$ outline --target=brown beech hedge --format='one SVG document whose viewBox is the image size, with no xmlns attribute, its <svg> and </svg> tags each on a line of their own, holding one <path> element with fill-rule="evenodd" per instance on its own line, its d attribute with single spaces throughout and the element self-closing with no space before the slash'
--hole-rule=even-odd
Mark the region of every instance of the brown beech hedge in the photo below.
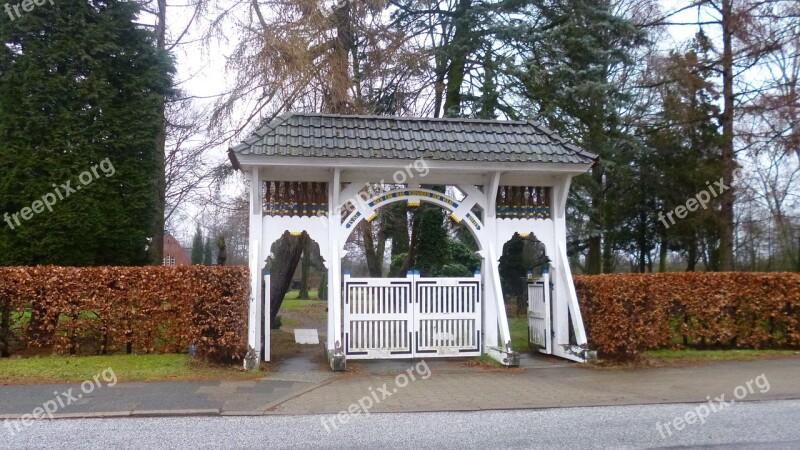
<svg viewBox="0 0 800 450">
<path fill-rule="evenodd" d="M 39 267 L 0 267 L 0 352 L 4 357 L 14 351 L 43 347 L 59 353 L 86 354 L 173 352 L 186 351 L 191 344 L 196 346 L 197 354 L 214 360 L 229 361 L 242 358 L 246 350 L 247 312 L 249 289 L 246 267 L 116 267 L 76 268 L 43 266 Z"/>
<path fill-rule="evenodd" d="M 698 348 L 751 348 L 755 349 L 800 348 L 800 273 L 661 273 L 657 274 L 621 274 L 574 277 L 591 347 L 606 355 L 633 355 L 648 349 L 689 347 Z"/>
<path fill-rule="evenodd" d="M 72 354 L 182 352 L 194 343 L 199 355 L 215 360 L 226 361 L 240 359 L 246 351 L 247 313 L 249 286 L 246 267 L 111 267 L 89 268 L 41 267 L 0 267 L 0 356 L 7 356 L 16 351 L 33 351 L 37 348 Z M 800 273 L 665 273 L 661 274 L 623 274 L 574 277 L 591 347 L 606 355 L 630 356 L 647 349 L 684 347 L 707 348 L 800 348 Z"/>
</svg>

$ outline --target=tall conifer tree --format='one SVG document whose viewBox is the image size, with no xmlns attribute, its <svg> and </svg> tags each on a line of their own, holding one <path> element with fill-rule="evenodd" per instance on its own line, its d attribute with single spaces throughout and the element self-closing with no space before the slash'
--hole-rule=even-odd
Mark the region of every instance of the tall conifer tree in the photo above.
<svg viewBox="0 0 800 450">
<path fill-rule="evenodd" d="M 167 55 L 156 50 L 152 32 L 134 23 L 140 8 L 136 2 L 111 0 L 88 2 L 84 0 L 60 0 L 54 4 L 45 3 L 13 20 L 0 20 L 0 115 L 0 211 L 14 215 L 49 193 L 60 194 L 51 211 L 46 209 L 13 228 L 5 222 L 0 229 L 0 265 L 50 264 L 69 265 L 138 265 L 147 263 L 147 249 L 152 230 L 155 200 L 151 188 L 156 178 L 155 143 L 159 129 L 158 100 L 170 91 L 172 66 Z M 92 172 L 92 168 L 104 161 L 115 170 Z M 60 185 L 69 182 L 73 191 Z"/>
</svg>

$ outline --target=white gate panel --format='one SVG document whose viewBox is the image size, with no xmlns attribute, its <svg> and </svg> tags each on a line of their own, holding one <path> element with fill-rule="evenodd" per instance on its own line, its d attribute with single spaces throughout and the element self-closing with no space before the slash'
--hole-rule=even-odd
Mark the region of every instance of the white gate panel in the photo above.
<svg viewBox="0 0 800 450">
<path fill-rule="evenodd" d="M 412 279 L 354 279 L 345 274 L 344 281 L 344 337 L 346 358 L 351 359 L 406 358 L 411 357 L 412 347 L 413 314 L 412 301 Z"/>
<path fill-rule="evenodd" d="M 538 347 L 542 352 L 550 354 L 552 351 L 552 333 L 551 329 L 552 325 L 551 314 L 550 287 L 549 273 L 544 273 L 542 278 L 537 281 L 528 283 L 528 308 L 529 342 L 533 347 Z"/>
<path fill-rule="evenodd" d="M 479 274 L 472 278 L 420 278 L 413 272 L 406 278 L 393 279 L 351 278 L 348 274 L 344 275 L 343 327 L 346 358 L 351 359 L 379 359 L 408 358 L 418 356 L 477 356 L 481 354 L 481 283 Z"/>
<path fill-rule="evenodd" d="M 472 278 L 415 278 L 415 320 L 416 330 L 415 355 L 446 356 L 479 356 L 481 352 L 481 291 L 480 274 Z"/>
</svg>

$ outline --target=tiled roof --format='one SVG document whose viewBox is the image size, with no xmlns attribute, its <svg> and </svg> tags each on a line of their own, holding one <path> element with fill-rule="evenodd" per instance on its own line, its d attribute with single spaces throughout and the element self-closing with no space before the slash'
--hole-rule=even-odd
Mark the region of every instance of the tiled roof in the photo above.
<svg viewBox="0 0 800 450">
<path fill-rule="evenodd" d="M 236 155 L 262 155 L 267 156 L 381 159 L 420 159 L 447 161 L 552 163 L 590 164 L 596 160 L 597 156 L 570 144 L 545 127 L 534 122 L 457 119 L 408 118 L 381 116 L 356 116 L 292 113 L 281 116 L 229 151 L 232 161 L 238 166 Z"/>
</svg>

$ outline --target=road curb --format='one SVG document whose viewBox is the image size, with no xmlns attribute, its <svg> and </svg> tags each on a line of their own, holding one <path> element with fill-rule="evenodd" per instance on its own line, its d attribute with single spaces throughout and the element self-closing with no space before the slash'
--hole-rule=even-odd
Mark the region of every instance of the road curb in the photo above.
<svg viewBox="0 0 800 450">
<path fill-rule="evenodd" d="M 287 417 L 311 415 L 316 416 L 325 416 L 333 414 L 329 412 L 316 412 L 308 411 L 300 413 L 284 413 L 260 410 L 252 411 L 223 411 L 216 409 L 178 409 L 174 410 L 149 410 L 131 411 L 70 413 L 54 414 L 52 419 L 45 417 L 38 420 L 64 420 L 87 419 L 120 418 L 192 417 L 242 417 L 283 416 Z M 419 408 L 403 410 L 383 411 L 370 412 L 371 415 L 394 414 L 435 413 L 450 413 L 459 412 L 463 413 L 491 411 L 511 411 L 592 408 L 656 405 L 692 405 L 706 403 L 699 401 L 659 401 L 661 402 L 602 404 L 550 406 L 511 406 L 503 408 L 457 408 L 449 409 Z M 781 398 L 777 398 L 750 400 L 741 400 L 740 403 L 759 403 L 775 401 L 793 401 L 800 400 L 800 394 Z M 20 420 L 24 415 L 14 414 L 0 414 L 0 420 Z"/>
</svg>

